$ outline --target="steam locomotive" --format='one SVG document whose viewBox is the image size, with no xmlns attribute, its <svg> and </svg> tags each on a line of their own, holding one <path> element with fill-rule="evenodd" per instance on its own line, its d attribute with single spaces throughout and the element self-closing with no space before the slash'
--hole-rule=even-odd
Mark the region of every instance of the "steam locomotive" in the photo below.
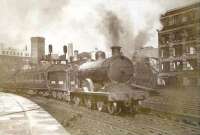
<svg viewBox="0 0 200 135">
<path fill-rule="evenodd" d="M 100 111 L 107 111 L 111 114 L 116 114 L 120 113 L 123 109 L 127 109 L 132 112 L 136 110 L 138 105 L 140 101 L 144 99 L 145 95 L 139 88 L 131 86 L 129 82 L 133 75 L 133 65 L 131 61 L 127 57 L 123 56 L 121 51 L 121 47 L 117 46 L 112 46 L 112 56 L 109 58 L 105 58 L 105 53 L 101 51 L 96 52 L 95 56 L 97 60 L 81 61 L 74 61 L 68 62 L 64 65 L 59 63 L 55 64 L 50 64 L 36 65 L 27 70 L 20 70 L 13 76 L 11 80 L 7 81 L 4 85 L 4 87 L 16 89 L 27 93 L 38 94 L 45 96 L 50 96 L 62 100 L 69 101 L 76 105 L 83 105 L 91 109 L 96 109 Z"/>
</svg>

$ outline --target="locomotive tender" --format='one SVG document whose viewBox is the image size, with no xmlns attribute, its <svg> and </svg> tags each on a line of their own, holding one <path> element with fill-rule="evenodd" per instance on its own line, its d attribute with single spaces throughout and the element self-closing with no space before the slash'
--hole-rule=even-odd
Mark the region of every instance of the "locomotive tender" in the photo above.
<svg viewBox="0 0 200 135">
<path fill-rule="evenodd" d="M 143 100 L 144 96 L 138 88 L 129 85 L 129 81 L 133 75 L 133 65 L 131 61 L 126 57 L 122 55 L 121 51 L 121 47 L 117 46 L 111 47 L 112 51 L 112 56 L 109 58 L 105 58 L 105 53 L 99 50 L 96 54 L 96 60 L 92 61 L 91 60 L 86 62 L 71 61 L 65 64 L 50 64 L 38 65 L 26 71 L 22 70 L 16 74 L 14 78 L 7 83 L 7 86 L 11 86 L 15 89 L 19 89 L 25 91 L 31 90 L 34 93 L 40 94 L 44 96 L 52 96 L 52 97 L 72 102 L 76 105 L 84 105 L 91 109 L 94 108 L 100 111 L 107 111 L 112 114 L 116 114 L 121 113 L 122 109 L 127 108 L 131 111 L 137 109 L 138 101 Z"/>
</svg>

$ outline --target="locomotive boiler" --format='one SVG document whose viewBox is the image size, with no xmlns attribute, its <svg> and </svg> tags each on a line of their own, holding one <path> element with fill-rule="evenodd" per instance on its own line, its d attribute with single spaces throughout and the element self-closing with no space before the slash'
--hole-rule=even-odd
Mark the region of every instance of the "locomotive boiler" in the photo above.
<svg viewBox="0 0 200 135">
<path fill-rule="evenodd" d="M 82 64 L 79 69 L 79 76 L 82 81 L 89 81 L 93 83 L 95 85 L 96 83 L 101 85 L 105 85 L 108 83 L 124 83 L 126 82 L 132 77 L 133 73 L 133 65 L 131 61 L 126 57 L 122 55 L 121 51 L 121 47 L 117 46 L 114 46 L 110 49 L 112 49 L 112 57 L 105 59 L 105 53 L 101 51 L 98 51 L 96 54 L 96 61 L 93 61 Z M 92 86 L 90 86 L 87 88 L 91 91 L 95 91 Z"/>
</svg>

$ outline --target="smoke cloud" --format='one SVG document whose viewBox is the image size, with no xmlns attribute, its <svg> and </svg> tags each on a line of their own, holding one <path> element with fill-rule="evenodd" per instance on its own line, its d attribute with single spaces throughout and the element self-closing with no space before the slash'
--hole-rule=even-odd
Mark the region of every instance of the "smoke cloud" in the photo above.
<svg viewBox="0 0 200 135">
<path fill-rule="evenodd" d="M 97 48 L 104 51 L 109 51 L 109 47 L 113 45 L 119 45 L 123 47 L 124 55 L 131 56 L 135 49 L 144 46 L 152 46 L 157 47 L 157 29 L 161 29 L 162 27 L 159 20 L 160 15 L 170 9 L 187 5 L 200 1 L 198 0 L 166 0 L 125 0 L 121 1 L 111 0 L 83 0 L 85 1 L 77 0 L 61 0 L 57 1 L 49 0 L 0 0 L 0 15 L 1 19 L 0 24 L 0 43 L 4 43 L 7 46 L 11 46 L 17 48 L 23 48 L 26 44 L 30 47 L 30 37 L 35 36 L 42 36 L 46 38 L 46 44 L 53 44 L 54 53 L 62 53 L 62 46 L 70 42 L 74 44 L 75 48 L 81 51 L 91 51 Z"/>
<path fill-rule="evenodd" d="M 109 45 L 113 46 L 115 45 L 117 46 L 121 44 L 119 44 L 120 36 L 120 35 L 123 31 L 123 27 L 121 25 L 120 19 L 111 11 L 105 11 L 105 14 L 103 18 L 102 19 L 102 23 L 101 21 L 102 27 L 101 25 L 102 29 L 100 29 L 100 33 L 101 31 L 104 35 L 105 33 L 105 38 L 107 38 L 108 44 Z"/>
</svg>

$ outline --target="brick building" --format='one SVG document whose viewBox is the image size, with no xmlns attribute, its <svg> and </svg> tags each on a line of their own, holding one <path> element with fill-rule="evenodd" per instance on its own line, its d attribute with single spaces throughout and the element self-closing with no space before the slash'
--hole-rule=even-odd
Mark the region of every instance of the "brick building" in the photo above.
<svg viewBox="0 0 200 135">
<path fill-rule="evenodd" d="M 164 15 L 162 15 L 160 19 L 163 26 L 162 30 L 158 31 L 159 43 L 159 76 L 166 80 L 166 84 L 170 85 L 187 86 L 200 86 L 200 3 L 195 3 L 195 4 L 167 11 Z"/>
<path fill-rule="evenodd" d="M 13 73 L 18 72 L 16 71 L 24 66 L 27 62 L 31 60 L 30 54 L 29 54 L 27 50 L 20 50 L 12 48 L 8 48 L 4 47 L 1 46 L 0 51 L 0 69 L 1 73 L 0 74 L 0 83 L 1 83 L 10 77 Z"/>
</svg>

